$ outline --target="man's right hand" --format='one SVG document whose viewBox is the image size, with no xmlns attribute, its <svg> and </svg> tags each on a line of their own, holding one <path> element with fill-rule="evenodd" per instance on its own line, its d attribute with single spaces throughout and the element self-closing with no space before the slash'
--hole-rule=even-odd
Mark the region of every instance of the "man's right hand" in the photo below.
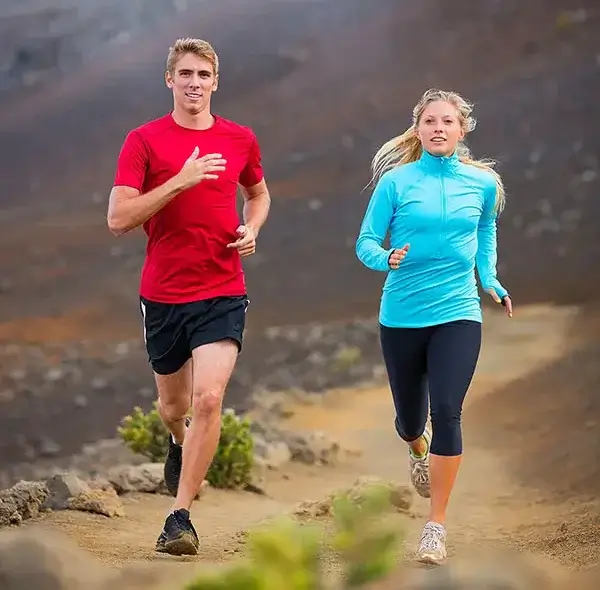
<svg viewBox="0 0 600 590">
<path fill-rule="evenodd" d="M 400 264 L 405 258 L 410 246 L 411 245 L 407 244 L 400 249 L 394 249 L 390 255 L 388 259 L 388 264 L 391 269 L 395 270 L 399 268 Z"/>
<path fill-rule="evenodd" d="M 211 179 L 218 179 L 218 173 L 225 170 L 226 160 L 222 158 L 222 154 L 207 154 L 198 159 L 199 149 L 197 146 L 186 161 L 177 176 L 185 190 L 192 187 L 204 180 Z"/>
</svg>

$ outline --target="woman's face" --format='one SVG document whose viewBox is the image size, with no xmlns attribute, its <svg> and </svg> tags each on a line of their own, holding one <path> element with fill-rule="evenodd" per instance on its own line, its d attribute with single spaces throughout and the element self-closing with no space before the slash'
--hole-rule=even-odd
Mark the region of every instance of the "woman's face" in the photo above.
<svg viewBox="0 0 600 590">
<path fill-rule="evenodd" d="M 441 156 L 448 156 L 453 154 L 459 141 L 463 139 L 464 135 L 464 131 L 462 127 L 457 109 L 450 103 L 443 101 L 435 101 L 428 104 L 424 110 L 419 120 L 417 127 L 417 134 L 425 150 L 434 155 Z"/>
</svg>

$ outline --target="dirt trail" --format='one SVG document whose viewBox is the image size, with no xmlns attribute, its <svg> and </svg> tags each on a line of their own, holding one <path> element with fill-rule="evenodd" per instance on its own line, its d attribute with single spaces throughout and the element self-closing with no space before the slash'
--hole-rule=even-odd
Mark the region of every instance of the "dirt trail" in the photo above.
<svg viewBox="0 0 600 590">
<path fill-rule="evenodd" d="M 508 384 L 521 382 L 527 375 L 556 364 L 572 347 L 580 344 L 571 329 L 577 318 L 577 310 L 536 306 L 519 310 L 514 320 L 509 322 L 499 313 L 487 313 L 481 362 L 467 402 L 465 417 L 466 454 L 449 515 L 449 553 L 455 555 L 470 544 L 517 547 L 548 555 L 571 570 L 586 567 L 599 560 L 600 500 L 591 488 L 588 497 L 572 495 L 561 503 L 554 502 L 552 490 L 524 484 L 512 471 L 516 459 L 525 452 L 524 447 L 512 447 L 509 438 L 503 444 L 510 460 L 489 445 L 480 445 L 481 433 L 495 423 L 495 415 L 485 409 L 493 406 L 496 393 Z M 201 537 L 202 550 L 199 557 L 178 559 L 154 554 L 152 547 L 170 502 L 166 497 L 136 496 L 125 498 L 126 518 L 108 519 L 72 512 L 58 512 L 23 528 L 38 531 L 60 531 L 103 563 L 110 566 L 150 563 L 170 564 L 169 575 L 191 575 L 196 568 L 227 561 L 243 553 L 245 531 L 271 517 L 287 513 L 300 501 L 321 499 L 331 491 L 353 483 L 360 475 L 373 475 L 407 481 L 406 455 L 393 430 L 391 398 L 386 387 L 376 389 L 333 391 L 318 404 L 296 406 L 287 426 L 300 429 L 322 429 L 338 437 L 344 447 L 361 449 L 362 453 L 334 467 L 311 467 L 294 465 L 283 473 L 271 472 L 267 486 L 268 496 L 210 490 L 204 499 L 194 506 L 193 516 Z M 416 541 L 426 513 L 427 502 L 416 497 L 413 517 L 405 517 L 408 557 Z M 564 459 L 557 456 L 559 467 Z M 591 463 L 590 470 L 599 470 Z"/>
</svg>

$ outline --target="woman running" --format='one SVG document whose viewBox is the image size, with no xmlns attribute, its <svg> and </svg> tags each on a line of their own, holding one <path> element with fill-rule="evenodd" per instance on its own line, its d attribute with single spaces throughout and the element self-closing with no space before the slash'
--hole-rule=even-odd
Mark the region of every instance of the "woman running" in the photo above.
<svg viewBox="0 0 600 590">
<path fill-rule="evenodd" d="M 396 411 L 395 427 L 400 438 L 408 443 L 411 481 L 419 495 L 430 499 L 430 515 L 424 527 L 417 552 L 417 560 L 438 565 L 446 558 L 446 510 L 462 457 L 461 413 L 464 399 L 471 382 L 480 352 L 482 315 L 474 270 L 476 266 L 483 289 L 512 316 L 512 303 L 507 291 L 496 278 L 496 217 L 504 208 L 505 196 L 502 182 L 491 161 L 475 160 L 462 140 L 475 126 L 471 105 L 456 93 L 432 89 L 426 91 L 413 110 L 412 125 L 401 135 L 390 140 L 379 149 L 372 161 L 374 190 L 366 210 L 356 245 L 358 259 L 369 269 L 388 273 L 384 284 L 379 313 L 381 346 Z M 389 230 L 390 249 L 381 246 Z M 431 431 L 427 425 L 428 405 L 431 413 Z"/>
</svg>

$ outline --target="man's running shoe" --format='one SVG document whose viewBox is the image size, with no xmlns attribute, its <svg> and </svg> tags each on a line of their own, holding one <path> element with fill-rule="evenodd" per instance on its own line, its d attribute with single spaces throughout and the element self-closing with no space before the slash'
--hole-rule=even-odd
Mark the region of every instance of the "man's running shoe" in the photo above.
<svg viewBox="0 0 600 590">
<path fill-rule="evenodd" d="M 166 519 L 163 530 L 157 540 L 155 548 L 157 552 L 165 553 L 178 556 L 185 555 L 197 555 L 199 547 L 199 540 L 196 532 L 191 522 L 189 511 L 184 509 L 179 509 L 170 514 Z"/>
<path fill-rule="evenodd" d="M 164 466 L 164 479 L 167 489 L 172 496 L 176 498 L 178 489 L 182 468 L 182 445 L 177 444 L 173 439 L 173 435 L 169 435 L 169 447 Z M 187 428 L 190 423 L 189 417 L 185 423 Z"/>
</svg>

